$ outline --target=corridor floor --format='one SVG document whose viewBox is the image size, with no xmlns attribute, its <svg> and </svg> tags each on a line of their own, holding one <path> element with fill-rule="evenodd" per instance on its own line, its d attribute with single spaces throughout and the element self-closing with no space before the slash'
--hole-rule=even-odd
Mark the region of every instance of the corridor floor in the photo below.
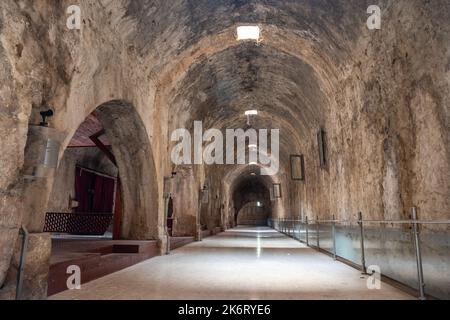
<svg viewBox="0 0 450 320">
<path fill-rule="evenodd" d="M 81 299 L 121 300 L 126 299 L 200 299 L 204 300 L 219 299 L 279 299 L 412 299 L 413 297 L 383 282 L 381 290 L 367 290 L 366 279 L 361 278 L 360 272 L 342 263 L 334 261 L 329 257 L 305 246 L 269 228 L 252 228 L 240 227 L 186 246 L 173 251 L 170 255 L 157 257 L 84 285 L 80 290 L 67 291 L 51 297 L 56 300 Z"/>
</svg>

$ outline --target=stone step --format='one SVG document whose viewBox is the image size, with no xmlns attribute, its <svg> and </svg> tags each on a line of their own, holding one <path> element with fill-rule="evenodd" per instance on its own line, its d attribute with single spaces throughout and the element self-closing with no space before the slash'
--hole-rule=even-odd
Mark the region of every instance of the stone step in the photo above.
<svg viewBox="0 0 450 320">
<path fill-rule="evenodd" d="M 74 265 L 79 266 L 81 270 L 81 280 L 83 284 L 123 269 L 153 257 L 159 255 L 159 250 L 156 241 L 110 241 L 109 244 L 99 242 L 97 247 L 90 245 L 89 248 L 81 248 L 81 250 L 87 250 L 90 252 L 77 252 L 63 251 L 59 250 L 52 258 L 49 275 L 48 286 L 48 296 L 67 290 L 67 280 L 70 275 L 66 273 L 68 267 Z M 76 250 L 77 245 L 65 249 Z"/>
<path fill-rule="evenodd" d="M 170 239 L 171 245 L 171 250 L 175 250 L 176 249 L 194 242 L 194 237 L 173 237 Z"/>
<path fill-rule="evenodd" d="M 82 249 L 90 252 L 72 252 L 58 251 L 57 255 L 52 257 L 49 275 L 48 286 L 48 296 L 67 290 L 67 280 L 71 274 L 67 274 L 67 268 L 72 265 L 80 266 L 81 271 L 81 282 L 84 284 L 107 275 L 124 269 L 151 258 L 159 255 L 159 250 L 156 241 L 111 241 L 109 245 L 99 242 L 97 247 L 91 246 L 87 249 Z M 194 237 L 175 237 L 171 239 L 171 248 L 176 249 L 186 245 L 194 241 Z M 76 246 L 69 249 L 75 250 Z"/>
</svg>

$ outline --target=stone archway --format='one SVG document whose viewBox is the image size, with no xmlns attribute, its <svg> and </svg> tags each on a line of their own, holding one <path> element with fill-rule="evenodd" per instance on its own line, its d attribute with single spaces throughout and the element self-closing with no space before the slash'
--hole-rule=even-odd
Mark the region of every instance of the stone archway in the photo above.
<svg viewBox="0 0 450 320">
<path fill-rule="evenodd" d="M 251 177 L 242 181 L 234 188 L 233 197 L 233 201 L 235 208 L 235 216 L 234 218 L 237 225 L 245 225 L 266 226 L 269 218 L 271 217 L 272 211 L 272 207 L 270 195 L 270 192 L 266 185 L 256 177 Z"/>
<path fill-rule="evenodd" d="M 117 203 L 121 208 L 122 213 L 117 212 L 119 217 L 115 221 L 115 238 L 139 240 L 155 239 L 157 235 L 157 188 L 153 155 L 144 124 L 132 104 L 119 100 L 114 100 L 101 105 L 80 125 L 68 146 L 64 151 L 64 155 L 59 162 L 65 164 L 67 151 L 80 144 L 84 150 L 88 146 L 100 146 L 94 155 L 79 152 L 78 158 L 89 157 L 103 158 L 105 162 L 117 169 L 112 170 L 104 164 L 102 170 L 118 176 L 119 180 Z M 58 198 L 58 192 L 55 188 L 70 190 L 70 187 L 65 189 L 63 185 L 71 182 L 60 181 L 60 175 L 73 176 L 72 171 L 64 173 L 60 172 L 61 168 L 58 168 L 57 180 L 54 184 L 51 200 L 49 206 Z M 94 161 L 83 161 L 83 159 L 76 159 L 79 161 L 91 163 Z M 94 137 L 97 141 L 96 145 L 90 138 Z M 107 141 L 107 146 L 103 145 L 102 139 Z"/>
<path fill-rule="evenodd" d="M 158 216 L 159 198 L 157 178 L 152 149 L 145 125 L 137 111 L 133 105 L 123 100 L 112 100 L 97 107 L 94 112 L 101 123 L 112 145 L 112 152 L 115 157 L 119 171 L 122 186 L 121 191 L 123 203 L 123 212 L 120 236 L 124 239 L 143 240 L 151 240 L 158 239 Z M 22 201 L 22 224 L 29 232 L 28 249 L 21 298 L 26 299 L 41 299 L 46 298 L 48 275 L 51 251 L 51 236 L 43 232 L 46 212 L 55 177 L 55 170 L 60 162 L 71 137 L 67 137 L 64 133 L 55 129 L 30 125 L 25 153 L 25 164 L 23 170 L 25 177 Z M 21 245 L 21 241 L 17 241 L 15 252 L 11 250 L 12 262 L 4 282 L 4 291 L 12 298 L 15 293 L 18 265 Z M 44 156 L 50 141 L 60 145 L 59 156 L 57 151 L 53 151 L 56 158 L 50 168 L 42 164 L 47 161 Z M 79 126 L 90 113 L 66 131 L 74 133 Z"/>
<path fill-rule="evenodd" d="M 123 101 L 115 100 L 101 105 L 96 109 L 95 113 L 105 129 L 107 135 L 111 142 L 113 152 L 116 159 L 122 186 L 123 214 L 121 232 L 121 238 L 145 240 L 158 238 L 158 194 L 156 172 L 152 149 L 144 124 L 142 120 L 132 105 Z"/>
<path fill-rule="evenodd" d="M 124 239 L 144 240 L 157 239 L 158 235 L 158 194 L 156 172 L 152 149 L 145 126 L 140 116 L 132 104 L 123 100 L 112 100 L 98 106 L 93 112 L 101 124 L 110 143 L 114 160 L 118 169 L 121 183 L 121 195 L 123 210 L 120 237 Z M 42 229 L 43 216 L 36 222 Z M 80 124 L 70 132 L 75 133 Z M 66 146 L 61 155 L 67 150 Z"/>
</svg>

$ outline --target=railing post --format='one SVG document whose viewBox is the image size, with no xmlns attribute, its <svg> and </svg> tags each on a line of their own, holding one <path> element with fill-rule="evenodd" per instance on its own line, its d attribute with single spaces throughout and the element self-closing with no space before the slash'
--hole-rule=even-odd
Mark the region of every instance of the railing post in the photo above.
<svg viewBox="0 0 450 320">
<path fill-rule="evenodd" d="M 16 294 L 16 300 L 21 300 L 22 296 L 23 283 L 24 275 L 24 271 L 28 249 L 29 233 L 25 226 L 21 226 L 20 232 L 23 236 L 22 241 L 20 257 L 19 264 L 17 279 Z"/>
<path fill-rule="evenodd" d="M 335 215 L 333 215 L 332 229 L 333 243 L 333 258 L 336 262 L 337 258 L 337 254 L 336 241 L 336 228 Z"/>
<path fill-rule="evenodd" d="M 292 237 L 295 239 L 295 222 L 293 218 L 291 222 L 292 233 Z"/>
<path fill-rule="evenodd" d="M 413 221 L 413 228 L 414 242 L 416 258 L 418 279 L 419 291 L 420 296 L 419 297 L 420 300 L 426 300 L 425 291 L 425 287 L 423 271 L 423 266 L 421 253 L 420 242 L 419 227 L 417 221 L 418 220 L 417 213 L 417 209 L 418 208 L 415 207 L 411 208 L 411 218 Z"/>
<path fill-rule="evenodd" d="M 306 244 L 309 248 L 309 229 L 308 216 L 305 217 L 305 221 L 306 237 Z"/>
<path fill-rule="evenodd" d="M 171 246 L 171 237 L 169 233 L 168 224 L 168 213 L 169 207 L 170 195 L 169 193 L 165 193 L 164 196 L 164 224 L 165 228 L 164 228 L 166 239 L 166 247 L 165 254 L 168 255 L 170 254 L 171 249 L 170 244 Z"/>
<path fill-rule="evenodd" d="M 364 240 L 365 236 L 364 232 L 363 219 L 362 214 L 360 211 L 358 214 L 358 222 L 360 229 L 361 249 L 361 265 L 362 271 L 361 269 L 362 274 L 367 274 L 366 264 L 365 257 L 365 251 Z"/>
<path fill-rule="evenodd" d="M 286 222 L 287 228 L 288 236 L 291 237 L 291 219 L 288 219 L 287 224 Z"/>
<path fill-rule="evenodd" d="M 316 233 L 317 239 L 317 248 L 320 249 L 320 228 L 319 217 L 317 216 L 316 226 L 317 230 L 317 235 Z"/>
</svg>

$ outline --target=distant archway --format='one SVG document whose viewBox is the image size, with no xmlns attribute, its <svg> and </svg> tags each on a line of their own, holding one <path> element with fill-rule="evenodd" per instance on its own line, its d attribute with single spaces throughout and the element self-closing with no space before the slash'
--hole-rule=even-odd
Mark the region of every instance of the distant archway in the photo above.
<svg viewBox="0 0 450 320">
<path fill-rule="evenodd" d="M 263 226 L 267 225 L 268 220 L 271 216 L 271 204 L 270 193 L 266 186 L 256 177 L 243 180 L 236 187 L 233 193 L 233 201 L 235 208 L 235 214 L 234 218 L 237 225 L 248 225 Z"/>
</svg>

